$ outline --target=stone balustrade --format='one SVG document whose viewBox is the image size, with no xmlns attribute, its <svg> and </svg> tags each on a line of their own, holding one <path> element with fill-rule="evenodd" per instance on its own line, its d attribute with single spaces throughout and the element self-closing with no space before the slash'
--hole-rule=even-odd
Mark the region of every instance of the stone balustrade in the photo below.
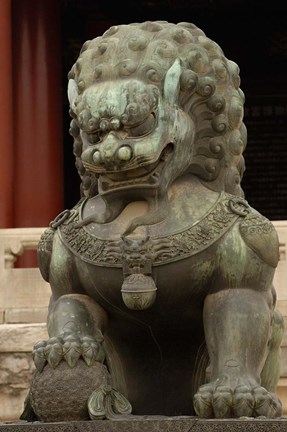
<svg viewBox="0 0 287 432">
<path fill-rule="evenodd" d="M 18 420 L 23 408 L 24 400 L 28 390 L 34 368 L 31 356 L 32 347 L 37 341 L 47 338 L 46 324 L 47 310 L 50 294 L 50 287 L 42 278 L 38 268 L 15 268 L 15 261 L 27 250 L 36 249 L 40 237 L 45 228 L 17 228 L 15 229 L 0 229 L 0 421 L 7 421 Z M 286 253 L 287 241 L 287 221 L 275 221 L 274 225 L 278 233 L 280 244 L 280 261 L 276 271 L 274 282 L 278 297 L 278 307 L 284 317 L 286 324 L 285 336 L 282 345 L 282 363 L 281 376 L 277 391 L 283 405 L 285 415 L 287 411 L 287 268 Z"/>
<path fill-rule="evenodd" d="M 14 229 L 0 229 L 0 420 L 17 420 L 23 409 L 23 402 L 26 396 L 34 367 L 31 356 L 31 350 L 36 341 L 47 338 L 46 324 L 47 308 L 50 296 L 50 287 L 42 278 L 38 268 L 15 268 L 16 259 L 26 251 L 36 249 L 40 237 L 45 228 L 18 228 Z"/>
</svg>

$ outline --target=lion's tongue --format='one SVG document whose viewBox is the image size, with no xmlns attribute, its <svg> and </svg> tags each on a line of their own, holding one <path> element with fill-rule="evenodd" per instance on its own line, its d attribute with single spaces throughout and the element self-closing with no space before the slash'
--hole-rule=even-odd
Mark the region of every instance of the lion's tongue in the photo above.
<svg viewBox="0 0 287 432">
<path fill-rule="evenodd" d="M 165 193 L 152 198 L 148 200 L 149 207 L 147 212 L 144 214 L 135 218 L 131 221 L 126 229 L 121 237 L 125 237 L 131 234 L 137 227 L 142 226 L 153 225 L 162 221 L 167 217 L 168 211 L 168 205 L 167 194 Z"/>
</svg>

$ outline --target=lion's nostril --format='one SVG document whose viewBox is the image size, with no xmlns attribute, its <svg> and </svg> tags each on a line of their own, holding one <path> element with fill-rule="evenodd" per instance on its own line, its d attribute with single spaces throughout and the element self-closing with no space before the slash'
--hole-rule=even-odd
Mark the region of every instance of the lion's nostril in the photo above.
<svg viewBox="0 0 287 432">
<path fill-rule="evenodd" d="M 114 130 L 118 130 L 120 127 L 120 120 L 117 118 L 112 118 L 110 121 L 110 125 L 113 131 Z"/>
<path fill-rule="evenodd" d="M 99 151 L 95 151 L 93 155 L 93 161 L 95 164 L 99 164 L 101 161 L 101 156 Z"/>
<path fill-rule="evenodd" d="M 119 159 L 123 161 L 127 161 L 131 159 L 132 155 L 132 151 L 130 147 L 128 146 L 122 146 L 118 151 L 118 155 Z"/>
<path fill-rule="evenodd" d="M 110 122 L 106 119 L 102 119 L 100 122 L 100 129 L 104 132 L 108 132 L 106 131 L 110 130 Z"/>
</svg>

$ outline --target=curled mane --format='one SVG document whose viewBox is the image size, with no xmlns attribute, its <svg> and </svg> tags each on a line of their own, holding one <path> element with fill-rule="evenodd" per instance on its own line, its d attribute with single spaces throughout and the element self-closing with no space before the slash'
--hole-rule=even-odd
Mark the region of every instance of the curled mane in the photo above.
<svg viewBox="0 0 287 432">
<path fill-rule="evenodd" d="M 91 86 L 104 81 L 137 78 L 147 83 L 156 85 L 162 94 L 166 73 L 177 58 L 181 63 L 182 69 L 179 95 L 177 103 L 180 108 L 189 114 L 195 126 L 195 140 L 192 147 L 192 161 L 187 171 L 196 175 L 210 188 L 216 191 L 225 191 L 242 197 L 243 193 L 240 185 L 245 166 L 242 154 L 246 144 L 247 136 L 246 129 L 242 121 L 243 113 L 244 95 L 240 88 L 239 68 L 235 63 L 227 59 L 222 50 L 216 43 L 205 36 L 204 32 L 193 24 L 187 23 L 174 24 L 163 21 L 157 21 L 114 26 L 107 30 L 102 36 L 86 42 L 83 46 L 79 57 L 69 73 L 69 78 L 75 79 L 77 96 L 75 103 L 71 108 L 70 113 L 73 118 L 70 131 L 74 139 L 74 151 L 78 171 L 82 179 L 82 195 L 91 196 L 97 194 L 97 179 L 94 175 L 85 171 L 80 157 L 83 150 L 83 145 L 80 135 L 80 128 L 94 128 L 97 121 L 85 108 L 82 93 Z"/>
</svg>

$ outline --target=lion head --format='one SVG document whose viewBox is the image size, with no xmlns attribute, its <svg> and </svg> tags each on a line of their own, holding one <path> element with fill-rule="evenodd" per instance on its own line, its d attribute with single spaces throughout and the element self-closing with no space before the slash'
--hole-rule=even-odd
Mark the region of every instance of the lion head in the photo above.
<svg viewBox="0 0 287 432">
<path fill-rule="evenodd" d="M 240 184 L 244 169 L 244 161 L 242 154 L 246 144 L 246 129 L 242 121 L 243 115 L 244 93 L 240 90 L 239 68 L 235 63 L 227 59 L 220 47 L 193 24 L 187 23 L 174 24 L 163 21 L 114 26 L 107 30 L 103 35 L 85 43 L 78 59 L 69 73 L 69 87 L 68 91 L 72 120 L 71 127 L 78 170 L 82 178 L 83 193 L 87 196 L 92 196 L 98 191 L 103 195 L 133 193 L 135 197 L 141 194 L 164 193 L 172 181 L 183 174 L 192 173 L 210 188 L 216 191 L 225 191 L 238 196 L 243 195 Z"/>
</svg>

